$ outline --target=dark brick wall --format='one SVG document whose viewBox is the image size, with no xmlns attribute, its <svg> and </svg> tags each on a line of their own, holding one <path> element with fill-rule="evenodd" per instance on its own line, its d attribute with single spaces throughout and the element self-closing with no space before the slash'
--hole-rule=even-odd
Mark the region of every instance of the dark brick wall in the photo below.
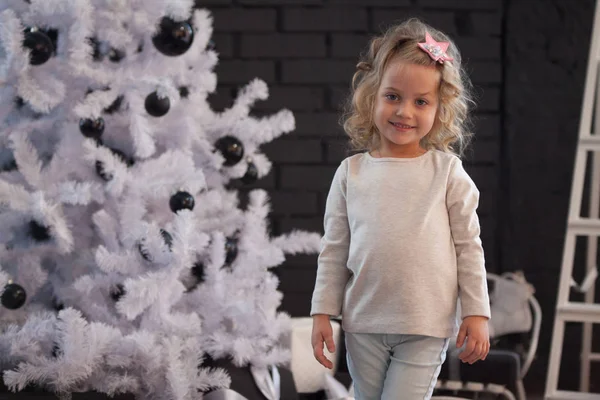
<svg viewBox="0 0 600 400">
<path fill-rule="evenodd" d="M 503 105 L 502 162 L 503 178 L 501 191 L 503 223 L 500 243 L 502 268 L 506 270 L 523 268 L 536 289 L 544 314 L 540 347 L 535 365 L 540 366 L 531 370 L 530 384 L 541 387 L 545 379 L 563 249 L 581 105 L 587 65 L 594 7 L 594 0 L 512 0 L 506 10 L 504 100 Z M 578 384 L 581 325 L 567 324 L 560 387 L 576 390 Z M 591 374 L 592 390 L 600 393 L 600 365 L 595 364 Z M 582 263 L 577 261 L 575 275 L 581 282 Z M 596 352 L 599 348 L 600 335 L 596 327 Z M 573 300 L 582 301 L 574 295 Z"/>
<path fill-rule="evenodd" d="M 539 354 L 527 382 L 528 387 L 538 393 L 543 390 L 561 258 L 575 144 L 594 0 L 197 0 L 197 4 L 213 11 L 216 44 L 222 58 L 216 70 L 219 81 L 218 92 L 210 98 L 213 106 L 218 109 L 231 104 L 236 88 L 259 76 L 269 84 L 271 96 L 267 101 L 257 104 L 254 112 L 261 114 L 288 108 L 295 113 L 297 127 L 294 133 L 265 146 L 264 151 L 274 163 L 273 172 L 256 186 L 270 190 L 273 202 L 272 224 L 274 233 L 288 232 L 295 228 L 321 232 L 325 199 L 335 168 L 346 155 L 344 133 L 338 123 L 339 107 L 345 96 L 359 54 L 366 46 L 368 38 L 395 20 L 416 16 L 452 35 L 461 49 L 478 95 L 478 105 L 475 112 L 476 140 L 466 160 L 467 169 L 481 190 L 480 217 L 488 271 L 499 272 L 522 269 L 535 286 L 544 312 L 544 322 Z M 295 316 L 307 316 L 316 269 L 316 256 L 291 257 L 278 271 L 284 296 L 282 308 Z M 567 355 L 570 364 L 577 365 L 578 333 L 568 332 L 570 340 L 575 343 Z M 576 383 L 576 367 L 564 372 L 567 387 Z"/>
</svg>

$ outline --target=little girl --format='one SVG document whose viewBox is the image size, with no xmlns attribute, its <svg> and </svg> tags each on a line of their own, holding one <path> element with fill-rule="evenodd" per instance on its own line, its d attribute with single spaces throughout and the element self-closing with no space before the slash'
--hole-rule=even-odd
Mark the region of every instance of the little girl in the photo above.
<svg viewBox="0 0 600 400">
<path fill-rule="evenodd" d="M 460 360 L 471 364 L 486 357 L 489 350 L 488 322 L 490 310 L 477 210 L 479 193 L 458 157 L 470 137 L 465 129 L 470 99 L 468 91 L 469 82 L 461 65 L 461 57 L 456 47 L 446 35 L 415 19 L 410 19 L 371 41 L 368 53 L 357 66 L 349 110 L 344 126 L 354 148 L 366 151 L 344 159 L 336 171 L 327 200 L 324 221 L 325 232 L 322 242 L 311 312 L 313 319 L 312 345 L 316 359 L 328 369 L 333 365 L 323 354 L 323 342 L 330 352 L 336 351 L 329 317 L 341 315 L 345 333 L 348 364 L 357 400 L 402 399 L 430 399 L 450 340 L 457 332 L 457 301 L 459 297 L 462 320 L 456 343 L 459 348 L 466 344 Z"/>
</svg>

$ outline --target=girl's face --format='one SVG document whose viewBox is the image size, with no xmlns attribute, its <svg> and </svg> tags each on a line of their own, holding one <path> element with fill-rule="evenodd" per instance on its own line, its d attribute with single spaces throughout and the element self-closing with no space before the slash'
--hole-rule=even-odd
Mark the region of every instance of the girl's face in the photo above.
<svg viewBox="0 0 600 400">
<path fill-rule="evenodd" d="M 379 150 L 382 156 L 408 156 L 417 155 L 423 152 L 419 145 L 420 140 L 429 133 L 434 124 L 438 107 L 438 89 L 440 81 L 440 74 L 434 66 L 429 67 L 392 60 L 384 72 L 380 86 L 376 96 L 374 111 L 374 122 L 379 133 L 381 145 Z"/>
</svg>

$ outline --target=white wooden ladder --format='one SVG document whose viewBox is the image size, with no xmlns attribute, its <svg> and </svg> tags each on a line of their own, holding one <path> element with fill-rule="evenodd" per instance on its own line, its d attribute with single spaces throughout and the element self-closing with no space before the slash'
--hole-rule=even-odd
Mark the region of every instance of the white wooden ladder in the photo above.
<svg viewBox="0 0 600 400">
<path fill-rule="evenodd" d="M 594 289 L 597 272 L 598 242 L 600 235 L 600 83 L 598 77 L 600 70 L 600 0 L 596 0 L 596 4 L 587 70 L 572 185 L 567 226 L 559 284 L 558 295 L 546 382 L 545 399 L 588 399 L 600 400 L 600 394 L 589 393 L 591 363 L 600 361 L 600 353 L 592 353 L 592 340 L 593 324 L 600 324 L 600 304 L 594 302 Z M 566 322 L 576 322 L 583 323 L 580 384 L 579 392 L 558 390 L 559 373 L 563 347 L 565 326 Z M 571 287 L 575 285 L 572 277 L 577 237 L 587 238 L 586 277 L 578 288 L 585 293 L 585 302 L 570 302 Z M 582 201 L 586 179 L 586 170 L 589 164 L 590 175 L 587 180 L 589 191 L 589 209 L 586 216 L 582 216 Z"/>
</svg>

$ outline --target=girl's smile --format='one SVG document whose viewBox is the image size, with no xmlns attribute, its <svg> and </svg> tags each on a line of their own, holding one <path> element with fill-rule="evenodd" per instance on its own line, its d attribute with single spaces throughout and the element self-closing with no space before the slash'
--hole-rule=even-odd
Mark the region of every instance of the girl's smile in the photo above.
<svg viewBox="0 0 600 400">
<path fill-rule="evenodd" d="M 416 128 L 415 126 L 405 125 L 406 124 L 391 122 L 390 120 L 390 124 L 392 124 L 396 129 L 397 130 L 401 132 L 407 132 L 414 128 Z"/>
</svg>

